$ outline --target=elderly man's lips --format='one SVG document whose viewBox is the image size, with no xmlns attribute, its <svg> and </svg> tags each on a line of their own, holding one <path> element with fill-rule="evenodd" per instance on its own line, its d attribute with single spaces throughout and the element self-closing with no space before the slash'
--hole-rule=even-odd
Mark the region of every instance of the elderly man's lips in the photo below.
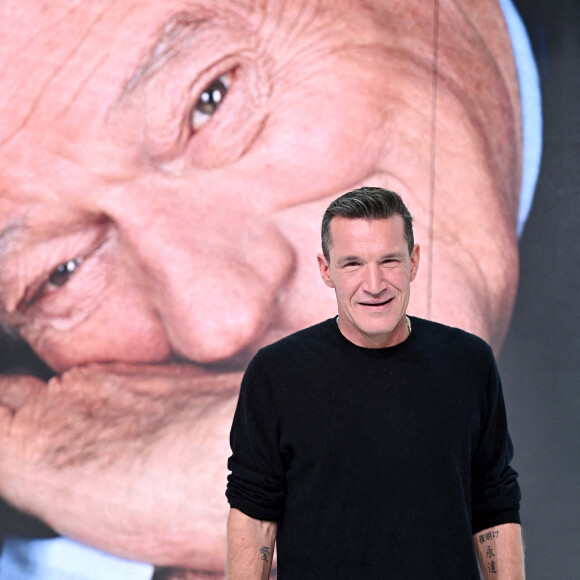
<svg viewBox="0 0 580 580">
<path fill-rule="evenodd" d="M 209 393 L 237 393 L 244 371 L 222 368 L 217 365 L 203 366 L 184 360 L 175 360 L 157 364 L 105 363 L 92 363 L 86 366 L 94 374 L 103 374 L 121 377 L 131 377 L 145 382 L 149 379 L 154 382 L 162 379 L 166 385 L 177 384 L 186 384 L 192 394 Z"/>
</svg>

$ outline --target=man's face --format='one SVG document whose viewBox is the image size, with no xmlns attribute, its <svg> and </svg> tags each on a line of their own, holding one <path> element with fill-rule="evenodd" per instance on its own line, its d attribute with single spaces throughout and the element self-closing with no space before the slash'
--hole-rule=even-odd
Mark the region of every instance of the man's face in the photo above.
<svg viewBox="0 0 580 580">
<path fill-rule="evenodd" d="M 410 295 L 410 284 L 416 277 L 419 261 L 419 245 L 415 246 L 411 255 L 404 234 L 404 221 L 399 214 L 386 219 L 369 220 L 334 217 L 330 223 L 331 244 L 328 261 L 321 253 L 318 257 L 320 272 L 326 285 L 335 289 L 339 315 L 339 326 L 343 334 L 353 343 L 366 348 L 382 348 L 401 343 L 407 336 L 405 315 Z"/>
<path fill-rule="evenodd" d="M 516 267 L 512 190 L 517 190 L 518 162 L 514 118 L 497 119 L 498 111 L 512 111 L 507 74 L 490 55 L 503 42 L 496 40 L 491 49 L 480 40 L 473 22 L 464 22 L 465 59 L 478 55 L 477 85 L 468 83 L 469 67 L 447 61 L 457 50 L 439 55 L 451 84 L 439 83 L 437 177 L 431 182 L 432 146 L 431 8 L 414 1 L 414 23 L 402 15 L 397 2 L 375 3 L 373 8 L 349 0 L 314 3 L 298 0 L 268 2 L 194 1 L 41 2 L 34 0 L 5 0 L 0 8 L 0 242 L 0 313 L 56 371 L 92 361 L 160 362 L 175 358 L 238 369 L 258 347 L 334 313 L 334 299 L 321 291 L 312 257 L 318 251 L 320 218 L 328 203 L 343 192 L 366 184 L 400 191 L 415 216 L 417 236 L 432 244 L 432 278 L 417 279 L 411 311 L 467 328 L 491 340 L 503 336 L 503 321 L 512 309 Z M 497 19 L 498 6 L 490 2 L 491 22 Z M 462 15 L 449 10 L 449 26 Z M 434 189 L 435 213 L 427 200 Z M 488 135 L 484 130 L 501 119 Z"/>
</svg>

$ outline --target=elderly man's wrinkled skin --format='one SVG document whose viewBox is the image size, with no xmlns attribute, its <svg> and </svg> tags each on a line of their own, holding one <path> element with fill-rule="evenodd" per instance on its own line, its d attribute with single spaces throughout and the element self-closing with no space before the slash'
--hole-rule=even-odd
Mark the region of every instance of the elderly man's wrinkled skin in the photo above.
<svg viewBox="0 0 580 580">
<path fill-rule="evenodd" d="M 409 312 L 474 331 L 499 348 L 509 320 L 517 282 L 516 218 L 520 177 L 520 126 L 518 93 L 509 39 L 496 1 L 440 1 L 437 79 L 433 79 L 434 7 L 427 1 L 282 0 L 259 2 L 155 0 L 82 1 L 3 0 L 0 10 L 0 307 L 2 320 L 16 329 L 59 374 L 48 385 L 29 378 L 2 378 L 4 409 L 0 416 L 0 493 L 19 508 L 37 515 L 63 534 L 128 558 L 211 571 L 222 569 L 227 504 L 223 498 L 228 431 L 241 371 L 259 347 L 335 313 L 334 296 L 321 284 L 316 266 L 321 215 L 329 202 L 343 192 L 366 184 L 398 190 L 415 216 L 415 237 L 422 247 L 422 270 L 415 281 Z"/>
</svg>

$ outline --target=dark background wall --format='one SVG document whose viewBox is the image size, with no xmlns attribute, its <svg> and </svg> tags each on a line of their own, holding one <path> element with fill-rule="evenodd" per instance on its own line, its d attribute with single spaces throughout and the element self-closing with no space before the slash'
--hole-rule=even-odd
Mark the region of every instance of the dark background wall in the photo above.
<svg viewBox="0 0 580 580">
<path fill-rule="evenodd" d="M 503 378 L 512 436 L 516 450 L 514 465 L 519 472 L 523 495 L 522 509 L 526 546 L 528 580 L 572 580 L 580 577 L 580 255 L 580 6 L 576 0 L 525 0 L 516 3 L 527 26 L 538 62 L 542 86 L 544 118 L 544 149 L 541 173 L 531 215 L 521 241 L 521 278 L 513 320 L 499 363 Z"/>
</svg>

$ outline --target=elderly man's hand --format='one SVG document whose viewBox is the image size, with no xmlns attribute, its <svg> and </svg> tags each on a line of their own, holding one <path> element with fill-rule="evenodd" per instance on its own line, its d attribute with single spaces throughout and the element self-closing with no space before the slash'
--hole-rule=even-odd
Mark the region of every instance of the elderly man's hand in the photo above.
<svg viewBox="0 0 580 580">
<path fill-rule="evenodd" d="M 0 494 L 17 507 L 42 519 L 62 534 L 114 554 L 158 564 L 212 571 L 220 570 L 225 557 L 223 532 L 227 509 L 224 496 L 228 450 L 228 434 L 240 379 L 240 374 L 215 375 L 188 365 L 91 365 L 72 369 L 46 383 L 31 377 L 4 376 L 0 381 Z"/>
</svg>

